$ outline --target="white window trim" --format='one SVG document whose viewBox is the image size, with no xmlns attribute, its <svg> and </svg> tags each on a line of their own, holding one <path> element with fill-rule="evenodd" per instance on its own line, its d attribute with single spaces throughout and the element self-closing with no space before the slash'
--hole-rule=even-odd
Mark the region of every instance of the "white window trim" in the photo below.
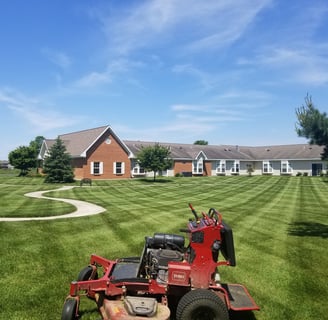
<svg viewBox="0 0 328 320">
<path fill-rule="evenodd" d="M 219 160 L 216 168 L 216 173 L 220 173 L 222 174 L 226 173 L 226 161 L 224 160 Z"/>
<path fill-rule="evenodd" d="M 113 165 L 113 170 L 114 174 L 119 175 L 124 175 L 125 173 L 125 163 L 123 162 L 114 162 Z M 117 163 L 121 163 L 121 171 L 119 174 L 117 171 Z"/>
<path fill-rule="evenodd" d="M 192 168 L 193 172 L 191 173 L 196 174 L 203 174 L 203 158 L 199 158 L 198 160 L 194 160 L 193 163 L 193 170 Z"/>
<path fill-rule="evenodd" d="M 93 162 L 91 162 L 90 167 L 90 174 L 95 175 L 102 175 L 103 173 L 103 162 L 95 161 Z M 94 173 L 95 166 L 94 168 L 95 163 L 99 163 L 99 173 Z"/>
<path fill-rule="evenodd" d="M 235 160 L 232 167 L 231 166 L 230 172 L 234 174 L 239 174 L 240 170 L 240 162 L 239 160 Z"/>
<path fill-rule="evenodd" d="M 262 173 L 266 174 L 270 174 L 273 173 L 273 169 L 272 165 L 270 161 L 263 161 L 262 166 Z M 267 171 L 265 171 L 265 165 L 267 165 Z"/>
<path fill-rule="evenodd" d="M 139 163 L 136 163 L 132 169 L 133 176 L 134 175 L 145 175 L 145 171 L 144 168 L 141 168 Z"/>
<path fill-rule="evenodd" d="M 293 170 L 291 166 L 290 167 L 290 162 L 287 160 L 282 160 L 281 163 L 281 174 L 292 174 Z M 283 166 L 285 165 L 286 167 L 286 171 L 283 171 Z"/>
</svg>

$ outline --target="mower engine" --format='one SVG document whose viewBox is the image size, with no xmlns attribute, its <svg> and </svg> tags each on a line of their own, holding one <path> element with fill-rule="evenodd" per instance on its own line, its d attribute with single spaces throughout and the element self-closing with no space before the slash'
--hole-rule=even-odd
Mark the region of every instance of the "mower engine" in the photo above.
<svg viewBox="0 0 328 320">
<path fill-rule="evenodd" d="M 180 236 L 172 234 L 155 233 L 153 237 L 146 237 L 145 245 L 144 260 L 142 263 L 141 272 L 140 276 L 147 278 L 155 279 L 159 283 L 166 283 L 168 278 L 168 266 L 169 262 L 174 261 L 183 261 L 184 255 L 184 244 L 185 240 L 183 236 Z"/>
</svg>

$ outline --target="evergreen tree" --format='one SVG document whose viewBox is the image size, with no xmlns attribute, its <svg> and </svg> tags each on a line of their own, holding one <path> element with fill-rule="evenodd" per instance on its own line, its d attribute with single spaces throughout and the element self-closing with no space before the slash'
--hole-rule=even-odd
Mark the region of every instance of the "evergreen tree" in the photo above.
<svg viewBox="0 0 328 320">
<path fill-rule="evenodd" d="M 142 148 L 140 152 L 138 153 L 137 158 L 140 166 L 147 170 L 154 172 L 154 180 L 155 182 L 157 172 L 168 169 L 172 166 L 172 160 L 170 157 L 170 153 L 169 148 L 155 144 L 154 146 L 150 146 Z"/>
<path fill-rule="evenodd" d="M 53 146 L 49 150 L 49 156 L 46 157 L 44 161 L 43 172 L 47 175 L 44 182 L 53 183 L 68 183 L 74 181 L 74 176 L 73 169 L 71 165 L 71 156 L 67 153 L 66 148 L 61 139 L 57 138 Z"/>
</svg>

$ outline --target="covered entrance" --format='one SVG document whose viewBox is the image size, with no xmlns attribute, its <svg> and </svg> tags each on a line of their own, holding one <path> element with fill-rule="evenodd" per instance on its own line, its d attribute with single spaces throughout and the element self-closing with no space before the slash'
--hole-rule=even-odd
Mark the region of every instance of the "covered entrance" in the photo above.
<svg viewBox="0 0 328 320">
<path fill-rule="evenodd" d="M 321 173 L 323 169 L 323 167 L 322 163 L 313 163 L 312 166 L 312 176 L 319 176 Z"/>
</svg>

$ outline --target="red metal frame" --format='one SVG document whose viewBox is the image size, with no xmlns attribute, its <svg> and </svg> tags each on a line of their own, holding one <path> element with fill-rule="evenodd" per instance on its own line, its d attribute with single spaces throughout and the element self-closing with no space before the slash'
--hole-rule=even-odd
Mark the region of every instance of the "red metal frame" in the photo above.
<svg viewBox="0 0 328 320">
<path fill-rule="evenodd" d="M 155 278 L 143 279 L 138 278 L 132 279 L 125 279 L 121 281 L 113 281 L 111 274 L 119 260 L 109 260 L 100 256 L 95 255 L 91 255 L 90 264 L 95 271 L 102 267 L 103 275 L 98 279 L 83 281 L 73 281 L 70 286 L 70 291 L 68 299 L 76 299 L 80 305 L 80 296 L 86 296 L 96 300 L 103 319 L 106 319 L 105 303 L 99 304 L 99 295 L 114 300 L 125 296 L 127 292 L 133 291 L 141 295 L 162 296 L 162 303 L 167 303 L 166 298 L 173 290 L 175 293 L 181 289 L 181 295 L 190 290 L 198 288 L 213 290 L 221 299 L 225 301 L 227 308 L 238 311 L 249 310 L 260 310 L 245 287 L 241 286 L 245 292 L 252 304 L 246 307 L 238 308 L 233 307 L 229 293 L 225 288 L 218 283 L 215 277 L 218 267 L 231 265 L 229 260 L 214 260 L 213 253 L 223 242 L 221 230 L 225 227 L 220 213 L 213 209 L 210 210 L 208 214 L 204 213 L 199 218 L 191 204 L 190 207 L 195 216 L 194 220 L 188 222 L 187 229 L 182 231 L 187 232 L 189 239 L 189 243 L 185 253 L 185 259 L 182 261 L 171 261 L 168 265 L 168 275 L 166 283 L 158 283 Z"/>
</svg>

